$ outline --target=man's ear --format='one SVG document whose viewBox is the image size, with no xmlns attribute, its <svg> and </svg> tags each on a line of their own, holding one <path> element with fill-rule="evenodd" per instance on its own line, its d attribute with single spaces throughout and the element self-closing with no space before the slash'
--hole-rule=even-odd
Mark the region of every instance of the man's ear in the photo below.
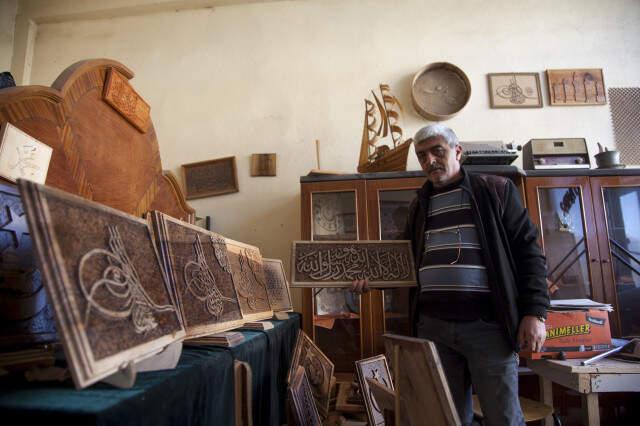
<svg viewBox="0 0 640 426">
<path fill-rule="evenodd" d="M 457 144 L 455 148 L 456 154 L 456 160 L 460 161 L 463 149 L 462 151 L 462 149 L 461 145 Z"/>
</svg>

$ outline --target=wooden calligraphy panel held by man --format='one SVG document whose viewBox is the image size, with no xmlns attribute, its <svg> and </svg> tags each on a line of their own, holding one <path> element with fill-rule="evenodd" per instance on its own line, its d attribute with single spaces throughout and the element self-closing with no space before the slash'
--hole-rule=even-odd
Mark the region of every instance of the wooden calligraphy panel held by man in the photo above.
<svg viewBox="0 0 640 426">
<path fill-rule="evenodd" d="M 410 242 L 405 240 L 387 241 L 379 241 L 294 241 L 292 248 L 292 274 L 291 287 L 340 287 L 349 288 L 354 280 L 367 279 L 371 288 L 404 287 L 411 287 L 416 286 L 416 280 L 413 256 Z"/>
<path fill-rule="evenodd" d="M 239 327 L 243 324 L 242 316 L 236 291 L 234 287 L 231 265 L 228 256 L 224 237 L 196 226 L 178 220 L 159 212 L 152 212 L 151 221 L 166 272 L 177 301 L 188 338 L 194 338 Z"/>
<path fill-rule="evenodd" d="M 274 312 L 289 312 L 293 310 L 291 297 L 282 261 L 277 259 L 269 259 L 263 258 L 263 266 L 267 290 L 269 298 L 270 304 Z"/>
<path fill-rule="evenodd" d="M 233 273 L 233 279 L 244 320 L 247 321 L 257 321 L 267 319 L 273 317 L 273 311 L 270 305 L 266 287 L 261 255 L 259 249 L 256 247 L 226 238 L 227 250 Z"/>
<path fill-rule="evenodd" d="M 146 222 L 139 218 L 52 188 L 21 180 L 18 183 L 34 245 L 48 295 L 54 309 L 57 327 L 75 385 L 79 388 L 85 387 L 115 372 L 123 365 L 143 359 L 157 352 L 170 343 L 183 338 L 185 333 L 159 263 Z"/>
</svg>

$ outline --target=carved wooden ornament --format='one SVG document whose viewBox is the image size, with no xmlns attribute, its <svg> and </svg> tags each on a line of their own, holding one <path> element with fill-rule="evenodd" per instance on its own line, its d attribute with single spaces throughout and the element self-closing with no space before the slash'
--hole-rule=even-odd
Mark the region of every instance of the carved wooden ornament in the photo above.
<svg viewBox="0 0 640 426">
<path fill-rule="evenodd" d="M 350 288 L 354 280 L 367 279 L 370 287 L 416 287 L 416 280 L 413 255 L 410 241 L 403 240 L 391 241 L 374 241 L 294 241 L 292 249 L 292 274 L 291 287 L 335 287 Z"/>
<path fill-rule="evenodd" d="M 234 287 L 231 267 L 224 237 L 196 226 L 178 220 L 159 212 L 152 212 L 151 223 L 164 268 L 179 308 L 188 338 L 195 338 L 221 332 L 242 326 L 243 322 L 237 294 Z"/>
<path fill-rule="evenodd" d="M 145 358 L 185 335 L 178 312 L 160 266 L 147 224 L 144 220 L 61 191 L 19 179 L 18 185 L 24 205 L 36 255 L 43 275 L 43 281 L 54 310 L 58 330 L 72 377 L 77 388 L 83 388 L 114 373 L 124 365 Z"/>
<path fill-rule="evenodd" d="M 120 74 L 116 69 L 112 68 L 108 70 L 104 90 L 103 99 L 124 117 L 128 121 L 142 133 L 146 132 L 149 125 L 150 117 L 150 106 L 143 99 L 133 88 L 126 77 Z"/>
</svg>

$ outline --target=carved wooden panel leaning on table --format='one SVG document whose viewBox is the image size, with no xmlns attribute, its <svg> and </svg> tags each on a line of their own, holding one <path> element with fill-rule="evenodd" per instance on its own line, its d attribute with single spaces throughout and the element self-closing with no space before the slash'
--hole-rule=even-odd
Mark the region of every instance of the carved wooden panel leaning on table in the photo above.
<svg viewBox="0 0 640 426">
<path fill-rule="evenodd" d="M 584 366 L 580 365 L 581 360 L 546 360 L 528 361 L 527 365 L 540 376 L 541 398 L 545 404 L 553 405 L 552 381 L 582 394 L 583 425 L 596 426 L 600 424 L 598 394 L 602 392 L 640 392 L 640 364 L 613 360 L 605 359 L 591 365 Z M 549 416 L 545 421 L 545 426 L 554 424 Z"/>
</svg>

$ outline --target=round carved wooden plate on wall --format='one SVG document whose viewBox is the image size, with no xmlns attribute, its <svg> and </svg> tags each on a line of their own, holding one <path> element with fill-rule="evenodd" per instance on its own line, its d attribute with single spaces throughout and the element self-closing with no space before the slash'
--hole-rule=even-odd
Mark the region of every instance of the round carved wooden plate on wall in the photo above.
<svg viewBox="0 0 640 426">
<path fill-rule="evenodd" d="M 470 99 L 471 91 L 471 84 L 465 73 L 455 65 L 445 62 L 438 62 L 427 65 L 417 72 L 413 80 L 411 93 L 413 106 L 420 115 L 429 120 L 440 121 L 451 118 L 464 108 Z"/>
</svg>

